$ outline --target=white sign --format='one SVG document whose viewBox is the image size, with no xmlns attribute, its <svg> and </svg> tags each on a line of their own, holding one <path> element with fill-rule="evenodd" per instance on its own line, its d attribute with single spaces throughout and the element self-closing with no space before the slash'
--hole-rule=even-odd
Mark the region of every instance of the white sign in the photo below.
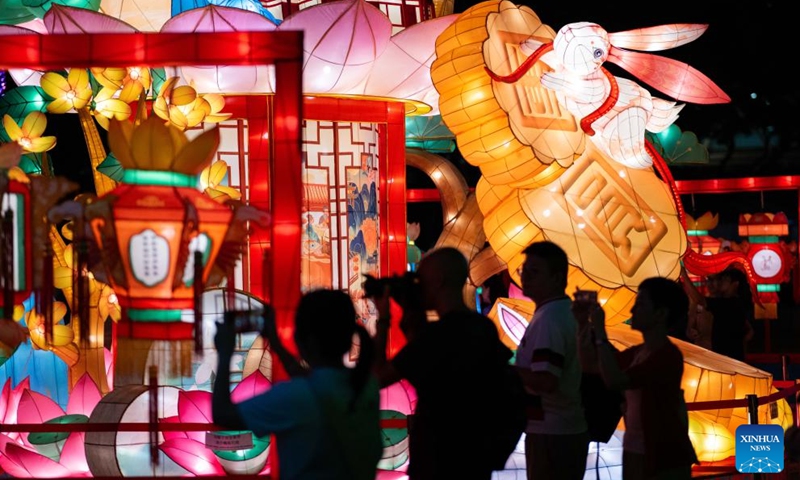
<svg viewBox="0 0 800 480">
<path fill-rule="evenodd" d="M 212 432 L 206 432 L 205 444 L 207 448 L 214 450 L 230 451 L 250 449 L 254 447 L 251 432 L 247 432 L 238 434 L 220 434 Z"/>
</svg>

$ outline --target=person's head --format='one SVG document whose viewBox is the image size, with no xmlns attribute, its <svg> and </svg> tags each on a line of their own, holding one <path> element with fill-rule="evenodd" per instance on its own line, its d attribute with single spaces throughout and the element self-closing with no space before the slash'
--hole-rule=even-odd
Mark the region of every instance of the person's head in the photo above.
<svg viewBox="0 0 800 480">
<path fill-rule="evenodd" d="M 350 296 L 339 290 L 320 289 L 306 293 L 301 299 L 295 314 L 295 329 L 294 338 L 300 354 L 312 369 L 316 367 L 344 367 L 344 357 L 352 348 L 354 335 L 358 335 L 360 343 L 358 360 L 352 374 L 351 384 L 356 392 L 355 399 L 365 384 L 374 358 L 373 344 L 365 328 L 357 322 L 356 312 Z"/>
<path fill-rule="evenodd" d="M 640 283 L 634 306 L 631 310 L 632 315 L 631 328 L 644 332 L 663 329 L 666 334 L 681 338 L 685 337 L 685 332 L 689 307 L 689 299 L 682 286 L 676 282 L 662 277 L 651 277 Z"/>
<path fill-rule="evenodd" d="M 424 255 L 419 265 L 418 271 L 425 309 L 436 309 L 439 302 L 443 300 L 452 303 L 463 302 L 463 289 L 466 283 L 469 272 L 468 262 L 463 254 L 457 249 L 450 247 L 443 247 L 431 251 Z"/>
<path fill-rule="evenodd" d="M 566 253 L 557 244 L 547 241 L 531 243 L 524 251 L 525 259 L 519 273 L 524 294 L 536 303 L 564 294 L 567 286 L 568 260 Z"/>
<path fill-rule="evenodd" d="M 718 274 L 719 280 L 719 296 L 726 298 L 730 298 L 739 297 L 746 301 L 751 299 L 750 285 L 746 274 L 740 269 L 733 267 L 729 267 Z"/>
<path fill-rule="evenodd" d="M 715 297 L 719 296 L 719 278 L 717 274 L 713 274 L 706 277 L 706 286 L 709 297 Z"/>
</svg>

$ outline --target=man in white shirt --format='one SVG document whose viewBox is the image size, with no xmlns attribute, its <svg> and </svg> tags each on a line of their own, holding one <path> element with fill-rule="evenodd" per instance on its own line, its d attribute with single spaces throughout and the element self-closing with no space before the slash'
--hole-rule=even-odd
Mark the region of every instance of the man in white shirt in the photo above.
<svg viewBox="0 0 800 480">
<path fill-rule="evenodd" d="M 572 301 L 566 294 L 568 262 L 565 252 L 553 242 L 536 242 L 525 249 L 526 258 L 519 273 L 524 294 L 535 302 L 536 309 L 517 350 L 516 363 L 529 395 L 528 418 L 525 440 L 527 476 L 529 480 L 551 479 L 580 480 L 584 477 L 589 438 L 580 396 L 581 370 L 577 347 L 577 323 L 571 309 Z"/>
</svg>

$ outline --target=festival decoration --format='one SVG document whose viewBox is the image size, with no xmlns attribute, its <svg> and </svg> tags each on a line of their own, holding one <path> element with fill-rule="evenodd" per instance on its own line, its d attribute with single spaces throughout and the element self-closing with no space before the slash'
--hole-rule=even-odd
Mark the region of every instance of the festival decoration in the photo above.
<svg viewBox="0 0 800 480">
<path fill-rule="evenodd" d="M 84 448 L 85 433 L 79 432 L 69 433 L 65 432 L 39 433 L 26 433 L 0 434 L 0 468 L 15 477 L 61 478 L 90 476 Z M 65 424 L 86 423 L 95 407 L 101 399 L 100 391 L 88 376 L 83 376 L 73 388 L 65 411 L 48 397 L 30 389 L 28 378 L 12 389 L 9 381 L 6 382 L 0 397 L 0 415 L 4 424 L 31 423 L 52 423 Z"/>
<path fill-rule="evenodd" d="M 219 141 L 217 129 L 209 130 L 190 143 L 178 129 L 164 124 L 155 117 L 149 117 L 138 128 L 127 122 L 112 122 L 108 142 L 125 170 L 122 183 L 114 190 L 91 204 L 86 211 L 111 284 L 124 311 L 130 320 L 147 322 L 148 328 L 141 329 L 132 324 L 124 328 L 125 334 L 143 338 L 159 338 L 190 339 L 191 325 L 171 324 L 180 320 L 180 309 L 193 308 L 193 282 L 206 280 L 221 247 L 233 215 L 232 210 L 213 201 L 196 190 L 197 176 L 213 154 Z M 194 263 L 198 257 L 202 262 L 200 279 L 196 276 Z"/>
<path fill-rule="evenodd" d="M 652 155 L 646 149 L 645 130 L 656 133 L 663 131 L 676 120 L 683 105 L 651 96 L 650 92 L 630 80 L 614 77 L 602 66 L 605 61 L 613 62 L 637 76 L 651 86 L 680 101 L 704 104 L 727 103 L 731 99 L 707 77 L 687 64 L 651 54 L 637 53 L 632 50 L 655 51 L 678 47 L 696 39 L 705 32 L 707 25 L 693 24 L 673 24 L 608 34 L 600 25 L 587 22 L 574 23 L 563 26 L 551 41 L 541 35 L 531 16 L 536 14 L 521 6 L 518 12 L 508 9 L 487 19 L 490 32 L 485 55 L 491 78 L 496 82 L 515 83 L 526 75 L 536 62 L 543 61 L 550 69 L 533 71 L 542 86 L 554 92 L 561 107 L 580 120 L 581 130 L 592 137 L 592 143 L 607 156 L 630 168 L 646 168 L 653 164 Z M 517 40 L 517 50 L 528 57 L 510 60 L 507 45 L 514 42 L 504 33 L 521 23 L 520 18 L 527 18 L 536 28 L 530 30 L 531 36 Z"/>
<path fill-rule="evenodd" d="M 788 219 L 783 212 L 773 213 L 740 214 L 738 232 L 741 237 L 746 237 L 749 245 L 745 252 L 754 272 L 758 299 L 760 304 L 756 306 L 755 313 L 756 318 L 769 320 L 778 318 L 777 310 L 778 296 L 781 283 L 789 282 L 791 269 L 793 265 L 793 256 L 788 250 L 788 245 L 780 241 L 780 237 L 786 237 L 789 233 Z"/>
<path fill-rule="evenodd" d="M 220 110 L 224 107 L 225 101 L 222 96 L 215 94 L 198 95 L 196 90 L 189 85 L 174 87 L 179 77 L 171 77 L 163 84 L 153 105 L 153 110 L 156 115 L 182 130 L 196 126 L 203 122 L 208 123 L 219 123 L 229 118 L 231 114 L 221 114 Z"/>
<path fill-rule="evenodd" d="M 406 148 L 418 148 L 433 153 L 448 153 L 454 151 L 455 147 L 455 137 L 447 128 L 442 121 L 441 116 L 437 115 L 429 115 L 425 116 L 406 117 Z"/>
<path fill-rule="evenodd" d="M 38 111 L 32 111 L 26 116 L 21 126 L 16 123 L 8 114 L 4 115 L 3 120 L 3 126 L 8 137 L 13 141 L 22 146 L 25 152 L 36 153 L 45 152 L 52 149 L 56 143 L 56 138 L 53 136 L 42 137 L 47 125 L 46 116 Z"/>
<path fill-rule="evenodd" d="M 224 203 L 229 200 L 238 200 L 242 197 L 240 191 L 225 184 L 228 173 L 228 166 L 226 162 L 221 160 L 217 160 L 201 172 L 200 177 L 200 186 L 206 194 L 220 203 Z"/>
</svg>

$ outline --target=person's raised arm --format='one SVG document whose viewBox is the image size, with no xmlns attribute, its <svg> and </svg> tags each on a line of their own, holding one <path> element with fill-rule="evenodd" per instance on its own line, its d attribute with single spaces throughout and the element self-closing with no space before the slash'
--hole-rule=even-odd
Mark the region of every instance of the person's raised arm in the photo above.
<svg viewBox="0 0 800 480">
<path fill-rule="evenodd" d="M 229 322 L 217 323 L 217 332 L 215 336 L 215 344 L 218 356 L 218 363 L 212 398 L 212 415 L 214 423 L 225 428 L 233 430 L 246 430 L 247 428 L 237 409 L 236 405 L 232 402 L 230 392 L 230 364 L 234 349 L 235 333 L 233 324 Z"/>
<path fill-rule="evenodd" d="M 699 292 L 694 284 L 689 277 L 688 273 L 683 266 L 681 268 L 680 277 L 684 287 L 684 290 L 689 298 L 692 304 L 701 305 L 705 308 L 707 307 L 706 302 L 706 297 Z"/>
<path fill-rule="evenodd" d="M 608 338 L 605 326 L 605 311 L 598 305 L 591 311 L 591 320 L 594 330 L 597 349 L 597 356 L 601 375 L 608 388 L 619 390 L 626 390 L 630 384 L 630 380 L 625 372 L 620 368 L 617 356 L 617 351 L 610 342 Z"/>
<path fill-rule="evenodd" d="M 291 377 L 306 376 L 309 372 L 305 365 L 292 354 L 285 346 L 277 333 L 275 322 L 274 311 L 270 306 L 265 307 L 263 329 L 261 335 L 268 341 L 270 349 L 277 356 L 287 373 Z"/>
</svg>

